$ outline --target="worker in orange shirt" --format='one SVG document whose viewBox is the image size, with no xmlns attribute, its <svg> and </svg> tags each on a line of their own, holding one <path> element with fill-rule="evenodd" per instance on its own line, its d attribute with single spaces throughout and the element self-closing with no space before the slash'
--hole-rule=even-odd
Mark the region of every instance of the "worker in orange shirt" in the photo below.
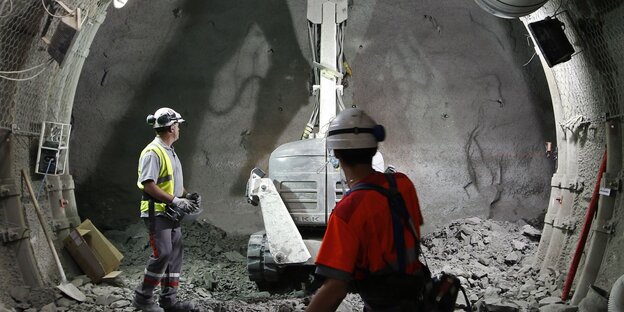
<svg viewBox="0 0 624 312">
<path fill-rule="evenodd" d="M 379 142 L 384 140 L 385 134 L 383 126 L 379 125 L 360 108 L 342 110 L 330 124 L 326 140 L 327 148 L 338 160 L 350 190 L 336 206 L 329 220 L 323 241 L 316 260 L 316 274 L 324 277 L 324 282 L 313 297 L 306 311 L 311 312 L 336 310 L 353 285 L 365 303 L 365 311 L 383 312 L 390 311 L 419 311 L 425 285 L 430 279 L 430 272 L 419 260 L 419 229 L 423 222 L 415 187 L 408 177 L 401 173 L 382 173 L 374 170 L 371 163 Z"/>
</svg>

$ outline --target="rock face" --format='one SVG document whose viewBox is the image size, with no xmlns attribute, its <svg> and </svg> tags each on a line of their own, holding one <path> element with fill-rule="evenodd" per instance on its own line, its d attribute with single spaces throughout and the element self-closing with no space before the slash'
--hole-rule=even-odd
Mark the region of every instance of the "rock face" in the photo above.
<svg viewBox="0 0 624 312">
<path fill-rule="evenodd" d="M 539 276 L 532 266 L 532 257 L 536 251 L 540 234 L 538 230 L 529 225 L 519 226 L 512 223 L 470 218 L 455 221 L 422 238 L 423 252 L 433 273 L 445 272 L 457 275 L 460 279 L 470 301 L 481 311 L 533 311 L 539 308 L 541 301 L 560 294 L 552 291 L 557 289 L 555 282 L 561 277 L 555 273 Z"/>
<path fill-rule="evenodd" d="M 485 312 L 546 311 L 571 311 L 568 306 L 560 304 L 558 286 L 562 277 L 554 273 L 539 275 L 529 264 L 538 244 L 527 234 L 526 229 L 510 223 L 470 218 L 455 221 L 423 237 L 422 242 L 423 253 L 433 274 L 444 272 L 458 276 L 475 311 Z M 289 311 L 304 311 L 310 299 L 310 294 L 303 290 L 284 290 L 273 292 L 259 291 L 255 284 L 248 280 L 245 260 L 247 236 L 228 236 L 224 231 L 202 220 L 183 228 L 185 247 L 185 259 L 179 295 L 181 299 L 194 301 L 206 311 Z M 47 311 L 135 311 L 131 306 L 133 289 L 142 277 L 145 262 L 150 252 L 143 224 L 136 224 L 123 231 L 111 231 L 104 233 L 125 255 L 122 265 L 123 274 L 114 280 L 96 285 L 84 276 L 76 276 L 73 281 L 88 297 L 85 303 L 77 303 L 59 295 L 37 296 L 43 292 L 17 287 L 10 292 L 13 302 L 5 304 L 8 311 L 38 310 Z M 349 294 L 338 311 L 362 311 L 363 304 L 358 294 Z M 467 306 L 462 294 L 456 303 L 462 306 Z M 48 288 L 47 293 L 57 290 Z M 513 253 L 513 261 L 509 261 Z"/>
<path fill-rule="evenodd" d="M 162 106 L 173 107 L 187 119 L 179 141 L 174 145 L 183 163 L 185 188 L 201 193 L 207 204 L 206 215 L 226 231 L 251 233 L 263 226 L 261 216 L 242 197 L 250 170 L 257 166 L 267 170 L 269 153 L 283 143 L 299 140 L 316 100 L 309 96 L 311 63 L 305 0 L 239 1 L 226 0 L 194 1 L 169 0 L 149 2 L 131 1 L 121 10 L 110 9 L 91 47 L 81 75 L 72 112 L 73 130 L 69 166 L 76 182 L 76 194 L 80 215 L 96 221 L 103 228 L 121 228 L 135 222 L 140 192 L 135 186 L 139 152 L 155 135 L 145 123 L 146 116 Z M 504 220 L 536 220 L 547 205 L 555 162 L 545 156 L 544 142 L 555 140 L 555 125 L 548 90 L 538 58 L 522 67 L 535 51 L 525 43 L 527 30 L 518 19 L 502 21 L 488 14 L 471 1 L 358 0 L 350 2 L 344 45 L 345 56 L 353 72 L 345 89 L 345 106 L 355 105 L 370 112 L 376 121 L 386 127 L 388 135 L 381 148 L 385 160 L 414 179 L 429 226 L 436 227 L 466 216 L 486 216 Z"/>
</svg>

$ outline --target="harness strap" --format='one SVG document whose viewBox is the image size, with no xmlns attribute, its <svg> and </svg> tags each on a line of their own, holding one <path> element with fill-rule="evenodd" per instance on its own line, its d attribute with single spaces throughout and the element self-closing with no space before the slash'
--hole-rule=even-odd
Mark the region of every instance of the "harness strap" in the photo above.
<svg viewBox="0 0 624 312">
<path fill-rule="evenodd" d="M 393 174 L 386 172 L 385 176 L 390 186 L 389 190 L 376 184 L 364 183 L 360 183 L 350 189 L 350 192 L 361 190 L 373 190 L 379 192 L 387 198 L 389 207 L 390 208 L 393 227 L 393 237 L 395 244 L 395 248 L 397 252 L 397 259 L 399 270 L 399 272 L 407 273 L 407 265 L 405 239 L 403 232 L 404 227 L 408 224 L 413 224 L 410 216 L 405 206 L 404 200 L 401 194 L 398 190 L 396 180 Z M 409 227 L 417 245 L 419 245 L 419 239 L 413 227 Z M 419 246 L 417 246 L 417 252 L 421 251 L 420 250 Z"/>
<path fill-rule="evenodd" d="M 149 193 L 144 192 L 142 194 L 142 200 L 144 200 L 148 201 L 148 210 L 149 230 L 150 234 L 154 234 L 155 232 L 155 203 L 160 203 L 162 202 L 158 201 L 148 194 Z"/>
<path fill-rule="evenodd" d="M 341 129 L 333 130 L 329 131 L 327 135 L 328 137 L 334 135 L 352 133 L 356 134 L 363 133 L 367 133 L 374 134 L 375 130 L 372 128 L 363 128 L 353 127 L 355 128 Z"/>
</svg>

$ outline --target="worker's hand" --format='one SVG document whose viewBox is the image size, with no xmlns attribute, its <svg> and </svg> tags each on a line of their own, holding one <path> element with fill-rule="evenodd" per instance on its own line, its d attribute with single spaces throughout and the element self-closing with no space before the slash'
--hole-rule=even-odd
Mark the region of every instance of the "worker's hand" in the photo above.
<svg viewBox="0 0 624 312">
<path fill-rule="evenodd" d="M 172 205 L 187 213 L 193 212 L 194 210 L 198 209 L 198 206 L 192 201 L 186 198 L 181 198 L 175 197 L 172 201 Z"/>
<path fill-rule="evenodd" d="M 201 207 L 201 199 L 202 201 L 201 195 L 200 195 L 197 193 L 187 193 L 186 198 L 187 199 L 191 200 L 198 208 Z"/>
</svg>

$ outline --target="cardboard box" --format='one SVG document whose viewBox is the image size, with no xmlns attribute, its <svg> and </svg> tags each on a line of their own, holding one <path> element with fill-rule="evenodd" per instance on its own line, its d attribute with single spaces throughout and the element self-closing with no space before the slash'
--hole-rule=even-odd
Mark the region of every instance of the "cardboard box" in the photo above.
<svg viewBox="0 0 624 312">
<path fill-rule="evenodd" d="M 75 229 L 71 231 L 69 236 L 64 240 L 64 245 L 70 254 L 84 272 L 94 283 L 98 283 L 105 279 L 113 278 L 119 275 L 122 271 L 117 271 L 123 256 L 101 232 L 95 227 L 91 221 L 87 219 Z"/>
</svg>

